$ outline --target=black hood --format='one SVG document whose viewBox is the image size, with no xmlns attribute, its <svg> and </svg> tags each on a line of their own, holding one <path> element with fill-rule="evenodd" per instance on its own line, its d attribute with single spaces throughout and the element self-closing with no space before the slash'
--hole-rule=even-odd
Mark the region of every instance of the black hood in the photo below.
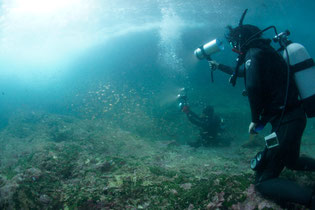
<svg viewBox="0 0 315 210">
<path fill-rule="evenodd" d="M 242 48 L 242 53 L 243 51 L 245 55 L 247 51 L 251 48 L 258 48 L 264 50 L 268 50 L 273 49 L 270 44 L 271 44 L 272 41 L 269 39 L 264 39 L 260 38 L 258 39 L 254 39 L 245 44 Z"/>
<path fill-rule="evenodd" d="M 243 25 L 233 28 L 231 26 L 227 26 L 228 31 L 226 35 L 226 38 L 228 42 L 233 43 L 233 47 L 235 48 L 239 48 L 249 41 L 253 39 L 258 39 L 261 37 L 261 33 L 258 32 L 262 31 L 257 27 L 253 25 L 247 24 L 245 25 Z M 239 49 L 237 50 L 241 50 L 243 49 Z"/>
<path fill-rule="evenodd" d="M 247 44 L 243 46 L 245 49 L 254 48 L 266 49 L 271 47 L 270 45 L 272 41 L 270 40 L 272 39 L 264 39 L 260 38 L 258 39 L 253 39 L 253 40 L 248 42 Z"/>
</svg>

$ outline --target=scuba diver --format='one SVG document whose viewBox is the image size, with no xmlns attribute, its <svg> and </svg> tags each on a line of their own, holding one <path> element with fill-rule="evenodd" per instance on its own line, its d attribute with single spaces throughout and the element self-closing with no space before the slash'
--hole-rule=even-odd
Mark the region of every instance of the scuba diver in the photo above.
<svg viewBox="0 0 315 210">
<path fill-rule="evenodd" d="M 234 28 L 229 25 L 226 37 L 233 49 L 232 50 L 238 54 L 237 64 L 235 70 L 227 66 L 220 64 L 215 61 L 208 61 L 212 70 L 216 68 L 228 74 L 231 74 L 230 82 L 235 85 L 237 77 L 244 77 L 245 85 L 251 112 L 251 122 L 248 129 L 250 134 L 255 134 L 260 130 L 269 122 L 273 128 L 270 135 L 265 137 L 266 146 L 264 151 L 258 153 L 251 162 L 251 168 L 256 172 L 255 184 L 256 190 L 268 197 L 283 204 L 287 202 L 299 203 L 315 210 L 315 196 L 314 189 L 305 186 L 301 186 L 294 182 L 286 179 L 279 178 L 280 174 L 285 167 L 291 170 L 306 171 L 315 171 L 315 160 L 305 156 L 300 156 L 300 150 L 301 140 L 306 124 L 306 116 L 311 117 L 315 117 L 314 106 L 314 93 L 307 94 L 309 98 L 303 99 L 305 94 L 300 90 L 304 83 L 298 83 L 295 73 L 300 73 L 304 80 L 310 80 L 310 75 L 304 77 L 303 70 L 310 68 L 314 68 L 314 62 L 311 58 L 307 56 L 292 65 L 292 61 L 296 61 L 300 51 L 295 50 L 296 45 L 287 39 L 282 40 L 278 36 L 281 49 L 286 56 L 279 55 L 281 54 L 271 46 L 271 40 L 262 38 L 262 33 L 269 29 L 274 29 L 276 34 L 280 36 L 277 32 L 274 26 L 261 30 L 256 26 L 248 24 L 243 25 L 243 20 L 247 11 L 245 10 L 238 26 Z M 313 80 L 308 85 L 313 88 L 315 84 Z M 309 93 L 315 89 L 305 88 Z M 243 64 L 244 70 L 239 69 Z M 313 75 L 311 79 L 314 80 Z"/>
<path fill-rule="evenodd" d="M 189 106 L 188 106 L 186 93 L 182 93 L 178 95 L 179 105 L 181 111 L 185 113 L 189 121 L 200 128 L 200 136 L 197 141 L 189 144 L 191 146 L 196 148 L 201 146 L 208 147 L 210 146 L 227 145 L 230 143 L 228 142 L 223 141 L 223 139 L 219 137 L 224 130 L 224 120 L 220 117 L 214 113 L 214 108 L 211 106 L 206 106 L 203 110 L 201 116 L 198 116 L 197 114 L 190 110 Z M 184 92 L 185 90 L 181 91 Z"/>
</svg>

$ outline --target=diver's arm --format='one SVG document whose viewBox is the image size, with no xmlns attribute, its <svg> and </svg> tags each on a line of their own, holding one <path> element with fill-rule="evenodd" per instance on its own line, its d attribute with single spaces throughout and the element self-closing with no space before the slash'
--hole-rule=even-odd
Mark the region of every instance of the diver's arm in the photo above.
<svg viewBox="0 0 315 210">
<path fill-rule="evenodd" d="M 195 113 L 190 110 L 188 110 L 190 111 L 186 113 L 187 117 L 191 123 L 199 127 L 203 127 L 204 124 L 201 118 Z"/>
<path fill-rule="evenodd" d="M 232 75 L 234 72 L 233 68 L 232 68 L 229 66 L 227 66 L 223 64 L 219 64 L 218 67 L 219 70 L 230 75 Z M 245 73 L 244 75 L 244 71 L 243 69 L 239 69 L 238 73 L 238 77 L 244 77 Z"/>
<path fill-rule="evenodd" d="M 227 74 L 232 75 L 234 71 L 233 68 L 232 68 L 229 66 L 222 64 L 218 64 L 218 69 L 223 72 Z"/>
<path fill-rule="evenodd" d="M 229 66 L 222 64 L 219 63 L 213 60 L 211 61 L 209 61 L 209 65 L 211 70 L 214 70 L 218 69 L 223 72 L 227 74 L 232 75 L 234 73 L 234 69 Z M 244 77 L 244 70 L 240 69 L 238 73 L 238 77 Z"/>
</svg>

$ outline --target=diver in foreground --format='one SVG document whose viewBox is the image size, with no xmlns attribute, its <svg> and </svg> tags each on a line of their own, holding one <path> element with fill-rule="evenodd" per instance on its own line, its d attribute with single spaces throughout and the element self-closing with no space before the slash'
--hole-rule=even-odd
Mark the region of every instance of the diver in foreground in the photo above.
<svg viewBox="0 0 315 210">
<path fill-rule="evenodd" d="M 196 148 L 202 146 L 206 147 L 213 146 L 227 146 L 231 143 L 226 141 L 221 137 L 221 133 L 224 132 L 224 126 L 223 119 L 214 113 L 214 109 L 212 106 L 208 106 L 203 109 L 201 116 L 199 116 L 189 108 L 187 101 L 187 97 L 184 89 L 183 92 L 178 95 L 179 105 L 181 111 L 185 113 L 189 121 L 200 128 L 200 136 L 197 141 L 189 144 L 191 146 Z"/>
<path fill-rule="evenodd" d="M 235 71 L 228 67 L 217 63 L 213 61 L 210 64 L 227 73 L 232 75 L 230 81 L 234 86 L 236 82 L 236 78 L 242 76 L 245 78 L 245 86 L 249 101 L 252 121 L 249 126 L 249 134 L 255 134 L 260 130 L 269 122 L 272 126 L 272 133 L 265 137 L 266 146 L 264 151 L 258 153 L 251 161 L 251 168 L 256 171 L 256 176 L 255 183 L 256 189 L 264 195 L 284 204 L 287 202 L 292 202 L 302 204 L 315 210 L 315 196 L 314 189 L 307 187 L 303 187 L 292 181 L 280 178 L 279 175 L 285 167 L 292 170 L 305 171 L 315 171 L 315 160 L 305 156 L 300 156 L 300 150 L 301 140 L 306 124 L 306 116 L 311 117 L 315 117 L 315 93 L 314 88 L 315 70 L 313 58 L 311 59 L 303 46 L 297 43 L 293 43 L 287 39 L 289 32 L 278 34 L 274 26 L 261 30 L 256 26 L 247 24 L 243 26 L 243 20 L 247 10 L 245 10 L 238 27 L 228 26 L 228 33 L 226 37 L 233 48 L 233 51 L 239 54 Z M 262 38 L 262 32 L 272 28 L 275 30 L 277 39 L 281 46 L 281 50 L 285 52 L 283 58 L 274 48 L 270 46 L 271 40 Z M 244 70 L 240 72 L 240 68 L 244 63 Z"/>
</svg>

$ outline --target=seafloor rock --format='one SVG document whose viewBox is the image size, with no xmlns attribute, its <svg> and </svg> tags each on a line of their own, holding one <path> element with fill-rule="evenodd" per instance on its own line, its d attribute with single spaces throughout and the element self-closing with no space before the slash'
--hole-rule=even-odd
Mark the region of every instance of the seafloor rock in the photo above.
<svg viewBox="0 0 315 210">
<path fill-rule="evenodd" d="M 73 140 L 74 136 L 73 138 L 74 133 L 72 129 L 65 126 L 65 127 L 61 129 L 59 128 L 57 128 L 53 129 L 51 133 L 52 139 L 55 142 L 61 142 L 66 141 Z"/>
<path fill-rule="evenodd" d="M 24 174 L 20 173 L 16 175 L 9 181 L 13 183 L 13 182 L 18 184 L 23 182 L 25 179 L 25 178 Z"/>
<path fill-rule="evenodd" d="M 3 187 L 0 188 L 0 209 L 14 209 L 14 205 L 13 196 L 14 194 L 18 188 L 18 184 L 14 182 L 8 182 L 10 183 L 6 183 Z"/>
<path fill-rule="evenodd" d="M 0 187 L 4 185 L 6 181 L 6 180 L 1 174 L 0 176 Z"/>
<path fill-rule="evenodd" d="M 100 163 L 95 166 L 95 168 L 101 171 L 102 172 L 107 172 L 111 171 L 111 168 L 112 170 L 114 164 L 113 163 L 112 161 L 105 161 L 101 163 Z"/>
<path fill-rule="evenodd" d="M 39 200 L 42 204 L 47 205 L 51 202 L 51 199 L 48 195 L 44 194 L 40 196 Z"/>
<path fill-rule="evenodd" d="M 9 181 L 5 181 L 5 184 L 1 184 L 3 185 L 0 189 L 0 209 L 16 209 L 14 197 L 15 193 L 17 193 L 19 189 L 19 185 L 25 181 L 26 180 L 37 181 L 42 175 L 42 171 L 36 168 L 29 168 L 31 169 L 27 169 L 24 173 L 20 173 L 15 176 L 10 180 Z M 2 180 L 6 180 L 3 177 Z"/>
<path fill-rule="evenodd" d="M 260 194 L 255 191 L 255 188 L 253 184 L 251 184 L 245 192 L 246 196 L 246 200 L 240 203 L 239 203 L 232 205 L 231 209 L 236 210 L 241 210 L 246 209 L 250 210 L 259 209 L 259 210 L 266 209 L 280 209 L 282 208 L 273 202 L 265 199 L 260 195 Z"/>
<path fill-rule="evenodd" d="M 34 181 L 38 180 L 42 175 L 42 171 L 40 169 L 34 168 L 29 168 L 31 169 L 27 169 L 25 173 L 25 175 L 26 177 L 24 178 L 30 178 Z"/>
</svg>

